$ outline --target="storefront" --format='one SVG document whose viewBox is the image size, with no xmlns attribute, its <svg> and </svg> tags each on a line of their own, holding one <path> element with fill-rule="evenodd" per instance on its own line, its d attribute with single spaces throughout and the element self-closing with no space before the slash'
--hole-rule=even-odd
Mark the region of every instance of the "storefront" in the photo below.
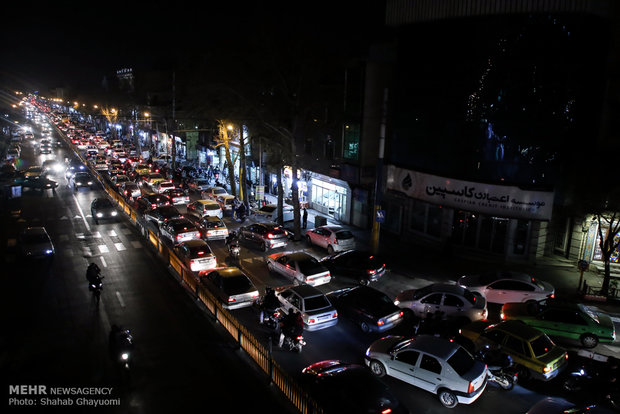
<svg viewBox="0 0 620 414">
<path fill-rule="evenodd" d="M 310 207 L 326 215 L 344 223 L 350 223 L 350 212 L 351 190 L 348 184 L 344 181 L 312 172 L 308 174 L 311 178 L 309 184 L 309 197 Z"/>
<path fill-rule="evenodd" d="M 542 252 L 540 248 L 545 242 L 541 230 L 551 218 L 554 193 L 543 191 L 529 191 L 516 187 L 464 181 L 421 173 L 389 166 L 387 174 L 387 190 L 385 201 L 386 219 L 384 228 L 405 238 L 417 240 L 441 248 L 449 247 L 463 252 L 476 251 L 508 259 L 529 260 Z"/>
</svg>

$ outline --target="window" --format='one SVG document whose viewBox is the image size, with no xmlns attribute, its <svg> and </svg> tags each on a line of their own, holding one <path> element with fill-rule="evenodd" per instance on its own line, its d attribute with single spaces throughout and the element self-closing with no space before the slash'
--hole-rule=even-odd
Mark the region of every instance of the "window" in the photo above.
<svg viewBox="0 0 620 414">
<path fill-rule="evenodd" d="M 447 306 L 458 307 L 462 307 L 464 306 L 464 302 L 459 298 L 453 295 L 447 294 L 446 293 L 444 300 L 444 305 Z"/>
<path fill-rule="evenodd" d="M 425 354 L 422 357 L 421 363 L 420 364 L 420 368 L 437 374 L 441 374 L 441 365 L 439 361 L 435 358 L 429 355 Z"/>
<path fill-rule="evenodd" d="M 410 350 L 406 350 L 397 354 L 395 358 L 398 361 L 406 363 L 410 365 L 415 366 L 419 357 L 419 352 L 417 351 Z"/>
<path fill-rule="evenodd" d="M 444 294 L 438 293 L 436 294 L 432 294 L 425 298 L 421 300 L 421 303 L 435 305 L 440 305 L 441 303 L 442 295 Z"/>
<path fill-rule="evenodd" d="M 526 353 L 523 341 L 515 337 L 509 335 L 506 340 L 505 345 L 505 347 L 513 351 L 522 355 L 526 355 L 529 356 L 529 352 Z"/>
<path fill-rule="evenodd" d="M 492 341 L 497 344 L 502 344 L 503 341 L 506 335 L 503 331 L 497 330 L 488 330 L 484 332 L 483 331 L 482 336 Z"/>
<path fill-rule="evenodd" d="M 502 290 L 525 291 L 532 291 L 536 288 L 528 284 L 522 282 L 516 281 L 502 280 L 504 281 L 499 281 L 491 284 L 489 287 L 493 289 Z"/>
</svg>

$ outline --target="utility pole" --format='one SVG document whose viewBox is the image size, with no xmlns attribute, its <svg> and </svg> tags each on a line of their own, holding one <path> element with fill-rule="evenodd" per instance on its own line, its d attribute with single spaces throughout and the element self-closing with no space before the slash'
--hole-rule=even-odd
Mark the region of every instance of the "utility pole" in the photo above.
<svg viewBox="0 0 620 414">
<path fill-rule="evenodd" d="M 379 143 L 377 164 L 376 167 L 376 177 L 374 193 L 373 224 L 371 238 L 371 250 L 375 256 L 378 252 L 379 246 L 380 224 L 378 219 L 381 208 L 383 187 L 382 189 L 384 154 L 387 117 L 388 89 L 386 87 L 384 91 Z"/>
</svg>

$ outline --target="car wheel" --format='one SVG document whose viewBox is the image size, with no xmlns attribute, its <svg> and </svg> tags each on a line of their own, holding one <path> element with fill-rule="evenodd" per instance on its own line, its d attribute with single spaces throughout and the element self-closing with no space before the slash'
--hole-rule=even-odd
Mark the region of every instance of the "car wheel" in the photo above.
<svg viewBox="0 0 620 414">
<path fill-rule="evenodd" d="M 360 329 L 365 333 L 369 333 L 370 331 L 370 326 L 365 322 L 361 322 L 360 325 Z"/>
<path fill-rule="evenodd" d="M 360 284 L 364 286 L 368 286 L 370 283 L 371 282 L 367 279 L 361 279 L 360 282 Z"/>
<path fill-rule="evenodd" d="M 440 401 L 445 407 L 450 408 L 454 408 L 458 404 L 458 400 L 455 394 L 451 391 L 446 389 L 443 389 L 438 392 L 438 396 Z"/>
<path fill-rule="evenodd" d="M 583 346 L 583 347 L 588 348 L 592 348 L 596 347 L 598 343 L 598 339 L 595 335 L 589 334 L 583 334 L 580 339 Z"/>
<path fill-rule="evenodd" d="M 334 249 L 330 244 L 327 248 L 327 251 L 329 255 L 333 255 L 334 253 Z"/>
<path fill-rule="evenodd" d="M 306 241 L 309 246 L 312 246 L 312 244 L 310 236 L 307 235 L 306 237 Z"/>
<path fill-rule="evenodd" d="M 370 364 L 370 369 L 375 376 L 380 377 L 384 377 L 386 374 L 386 369 L 384 365 L 380 362 L 376 360 L 372 360 Z"/>
</svg>

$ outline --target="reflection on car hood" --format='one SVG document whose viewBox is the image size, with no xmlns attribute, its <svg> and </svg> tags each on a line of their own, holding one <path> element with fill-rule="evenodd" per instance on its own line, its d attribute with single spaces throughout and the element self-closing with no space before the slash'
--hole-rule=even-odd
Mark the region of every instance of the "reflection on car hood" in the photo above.
<svg viewBox="0 0 620 414">
<path fill-rule="evenodd" d="M 36 255 L 41 254 L 46 254 L 47 250 L 52 250 L 53 252 L 53 247 L 48 243 L 34 243 L 36 244 L 32 244 L 22 245 L 22 251 L 26 254 Z"/>
</svg>

